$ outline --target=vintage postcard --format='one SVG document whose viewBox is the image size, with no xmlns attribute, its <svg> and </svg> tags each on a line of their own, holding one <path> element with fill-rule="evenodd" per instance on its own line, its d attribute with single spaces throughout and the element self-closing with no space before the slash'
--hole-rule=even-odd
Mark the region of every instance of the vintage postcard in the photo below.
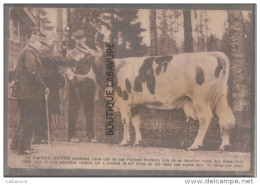
<svg viewBox="0 0 260 185">
<path fill-rule="evenodd" d="M 255 176 L 255 127 L 255 5 L 145 5 L 11 5 L 5 5 L 5 123 L 5 176 L 162 176 Z"/>
</svg>

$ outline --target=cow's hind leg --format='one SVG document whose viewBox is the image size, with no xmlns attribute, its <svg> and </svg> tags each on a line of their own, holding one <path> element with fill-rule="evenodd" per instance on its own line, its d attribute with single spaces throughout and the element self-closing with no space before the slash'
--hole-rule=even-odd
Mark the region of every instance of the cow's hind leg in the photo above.
<svg viewBox="0 0 260 185">
<path fill-rule="evenodd" d="M 135 131 L 135 140 L 134 145 L 141 145 L 142 143 L 142 137 L 140 131 L 140 114 L 138 113 L 139 114 L 132 115 L 132 123 L 134 127 Z"/>
<path fill-rule="evenodd" d="M 217 116 L 218 116 L 219 120 L 220 127 L 221 131 L 222 142 L 220 148 L 218 149 L 222 150 L 226 149 L 224 148 L 230 145 L 229 140 L 229 133 L 230 129 L 234 126 L 235 122 L 235 119 L 231 109 L 228 105 L 227 100 L 225 96 L 221 96 L 218 102 L 217 102 L 215 111 Z"/>
<path fill-rule="evenodd" d="M 191 150 L 196 150 L 200 147 L 203 146 L 203 141 L 207 131 L 208 127 L 213 116 L 212 111 L 209 104 L 199 103 L 194 103 L 195 107 L 197 111 L 197 113 L 199 120 L 199 128 L 198 133 L 195 139 L 195 140 L 192 145 L 188 148 L 186 149 Z"/>
<path fill-rule="evenodd" d="M 127 145 L 129 143 L 130 139 L 129 125 L 130 121 L 130 108 L 127 107 L 127 108 L 120 110 L 121 114 L 121 117 L 123 125 L 124 130 L 123 135 L 123 139 L 120 144 L 121 145 Z"/>
</svg>

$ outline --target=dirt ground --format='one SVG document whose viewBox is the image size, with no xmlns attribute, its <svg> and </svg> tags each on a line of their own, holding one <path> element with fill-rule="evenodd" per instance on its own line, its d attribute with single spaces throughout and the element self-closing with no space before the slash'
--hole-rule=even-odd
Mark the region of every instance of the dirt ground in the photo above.
<svg viewBox="0 0 260 185">
<path fill-rule="evenodd" d="M 25 168 L 82 169 L 122 169 L 159 170 L 189 170 L 244 171 L 250 170 L 250 163 L 251 137 L 249 128 L 241 128 L 237 127 L 231 131 L 231 147 L 226 151 L 216 151 L 221 142 L 219 129 L 216 118 L 214 118 L 209 128 L 206 136 L 204 140 L 204 148 L 198 151 L 186 151 L 185 149 L 193 143 L 198 131 L 198 122 L 192 120 L 186 123 L 183 111 L 178 110 L 170 111 L 161 111 L 145 109 L 141 111 L 141 131 L 144 142 L 142 146 L 132 146 L 135 135 L 133 127 L 130 127 L 131 140 L 128 146 L 118 146 L 123 136 L 123 127 L 118 113 L 115 114 L 115 130 L 113 136 L 105 136 L 102 108 L 96 113 L 95 124 L 95 136 L 98 141 L 96 144 L 90 143 L 84 141 L 86 131 L 85 128 L 85 122 L 82 109 L 80 112 L 78 118 L 76 136 L 84 140 L 79 143 L 71 143 L 67 142 L 67 131 L 64 119 L 61 114 L 56 124 L 52 124 L 51 137 L 52 141 L 50 147 L 46 144 L 38 145 L 31 144 L 36 153 L 24 156 L 18 155 L 15 152 L 8 150 L 8 167 Z M 15 102 L 9 102 L 8 127 L 8 144 L 10 145 L 18 124 L 19 116 Z M 155 160 L 160 160 L 159 164 L 154 161 L 149 166 L 147 161 L 137 162 L 140 159 Z M 227 167 L 223 160 L 233 161 L 232 166 Z M 235 160 L 242 161 L 243 164 L 234 164 Z M 212 165 L 208 165 L 206 161 L 212 161 Z M 63 157 L 70 159 L 63 161 Z M 117 161 L 111 161 L 112 157 Z M 198 164 L 193 160 L 199 160 Z M 122 162 L 117 166 L 117 162 Z M 48 158 L 47 163 L 45 158 Z M 106 159 L 110 161 L 103 161 Z"/>
<path fill-rule="evenodd" d="M 36 145 L 32 145 L 32 148 L 37 152 L 25 156 L 23 155 L 17 155 L 15 152 L 8 150 L 8 166 L 18 168 L 50 168 L 57 169 L 55 168 L 64 169 L 130 169 L 153 170 L 157 169 L 160 170 L 207 170 L 242 171 L 246 171 L 250 169 L 250 153 L 218 151 L 188 151 L 181 149 L 174 149 L 154 147 L 128 146 L 121 146 L 114 144 L 94 143 L 79 142 L 81 143 L 71 143 L 67 142 L 53 141 L 50 146 L 48 144 Z M 227 163 L 232 163 L 232 166 L 226 167 Z M 211 162 L 211 166 L 207 166 L 209 159 Z M 151 166 L 149 166 L 147 161 L 151 161 Z M 235 165 L 239 165 L 239 167 L 234 167 Z M 111 161 L 113 157 L 115 161 Z M 120 166 L 117 162 L 121 162 Z M 236 160 L 240 161 L 237 164 Z M 229 162 L 222 161 L 224 160 Z"/>
<path fill-rule="evenodd" d="M 198 131 L 198 121 L 191 120 L 188 122 L 185 121 L 186 119 L 182 110 L 163 111 L 155 110 L 151 110 L 144 108 L 141 112 L 141 125 L 140 127 L 142 135 L 144 141 L 143 144 L 148 147 L 153 147 L 179 149 L 184 149 L 188 147 L 193 143 Z M 106 136 L 105 132 L 104 111 L 104 106 L 100 102 L 97 106 L 97 111 L 95 115 L 94 134 L 99 143 L 115 144 L 119 144 L 123 137 L 123 126 L 120 119 L 120 114 L 116 113 L 114 115 L 114 136 Z M 251 152 L 251 127 L 244 127 L 236 126 L 230 133 L 230 139 L 231 145 L 228 151 L 247 152 Z M 212 151 L 218 149 L 221 143 L 220 131 L 217 118 L 214 118 L 208 129 L 207 133 L 204 140 L 204 146 L 203 150 Z M 8 137 L 10 140 L 14 136 L 19 120 L 19 112 L 15 101 L 9 101 L 8 114 Z M 54 141 L 65 142 L 67 138 L 67 133 L 66 124 L 64 120 L 64 115 L 60 115 L 57 122 L 52 124 L 51 136 Z M 76 136 L 80 138 L 84 138 L 86 134 L 86 125 L 82 109 L 81 107 L 78 117 Z M 130 145 L 134 142 L 135 133 L 132 125 L 130 125 L 130 132 L 131 136 Z"/>
</svg>

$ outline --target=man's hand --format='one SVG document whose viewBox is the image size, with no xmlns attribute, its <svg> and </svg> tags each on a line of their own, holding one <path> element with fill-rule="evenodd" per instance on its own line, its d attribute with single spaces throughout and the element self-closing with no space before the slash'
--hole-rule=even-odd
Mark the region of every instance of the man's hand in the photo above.
<svg viewBox="0 0 260 185">
<path fill-rule="evenodd" d="M 67 78 L 67 79 L 71 81 L 72 79 L 73 81 L 75 77 L 75 73 L 69 68 L 65 73 L 65 74 Z"/>
<path fill-rule="evenodd" d="M 48 96 L 49 94 L 49 88 L 46 88 L 45 91 L 45 95 Z"/>
<path fill-rule="evenodd" d="M 85 55 L 84 53 L 79 53 L 81 54 L 77 54 L 75 57 L 75 60 L 78 61 L 86 56 Z"/>
</svg>

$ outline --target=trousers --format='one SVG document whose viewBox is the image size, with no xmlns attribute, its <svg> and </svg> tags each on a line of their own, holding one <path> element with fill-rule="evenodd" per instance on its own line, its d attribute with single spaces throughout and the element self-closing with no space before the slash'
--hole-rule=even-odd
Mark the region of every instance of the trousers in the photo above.
<svg viewBox="0 0 260 185">
<path fill-rule="evenodd" d="M 36 100 L 18 100 L 18 107 L 20 111 L 20 121 L 16 131 L 16 133 L 13 139 L 11 144 L 11 148 L 12 150 L 16 150 L 18 154 L 21 154 L 26 150 L 30 149 L 31 139 L 32 139 L 33 131 L 35 131 L 35 136 L 39 137 L 39 139 L 43 138 L 47 136 L 46 129 L 47 125 L 46 124 L 46 122 L 45 99 L 44 101 L 43 97 L 42 99 Z"/>
<path fill-rule="evenodd" d="M 68 139 L 75 137 L 76 130 L 76 126 L 78 115 L 80 109 L 81 103 L 83 104 L 85 120 L 86 122 L 86 138 L 87 136 L 91 140 L 94 136 L 94 125 L 93 121 L 94 117 L 94 109 L 93 111 L 94 105 L 94 84 L 92 80 L 86 79 L 86 81 L 82 82 L 72 82 L 74 81 L 69 82 L 69 94 L 68 115 Z"/>
</svg>

